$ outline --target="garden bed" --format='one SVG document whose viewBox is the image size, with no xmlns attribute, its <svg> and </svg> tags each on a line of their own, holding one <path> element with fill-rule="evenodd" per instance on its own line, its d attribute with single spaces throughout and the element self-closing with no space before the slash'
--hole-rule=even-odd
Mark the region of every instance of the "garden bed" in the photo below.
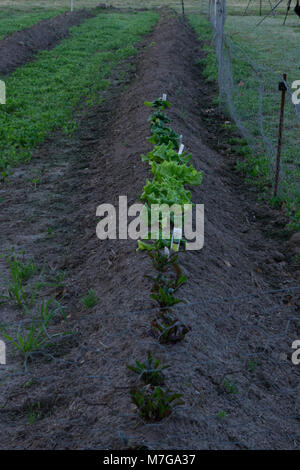
<svg viewBox="0 0 300 470">
<path fill-rule="evenodd" d="M 101 92 L 103 103 L 87 110 L 79 122 L 78 132 L 70 138 L 56 133 L 34 153 L 30 165 L 21 165 L 2 189 L 2 219 L 1 246 L 23 251 L 39 265 L 39 276 L 56 276 L 56 284 L 43 287 L 45 297 L 54 296 L 64 308 L 65 315 L 51 326 L 51 332 L 73 332 L 72 336 L 57 344 L 47 353 L 28 362 L 26 374 L 19 355 L 12 357 L 9 346 L 8 367 L 1 369 L 1 449 L 113 449 L 140 446 L 156 449 L 185 449 L 294 448 L 300 444 L 298 400 L 299 369 L 289 361 L 292 341 L 298 337 L 297 321 L 288 319 L 297 315 L 297 295 L 280 291 L 298 283 L 288 266 L 284 240 L 276 240 L 266 235 L 266 230 L 283 227 L 281 214 L 256 204 L 256 195 L 246 188 L 233 170 L 233 159 L 222 144 L 228 130 L 221 125 L 227 118 L 219 114 L 212 101 L 216 89 L 205 82 L 197 62 L 201 49 L 194 32 L 171 12 L 165 12 L 159 23 L 145 41 L 139 44 L 139 56 L 130 58 L 115 73 L 109 89 Z M 118 204 L 119 195 L 127 195 L 129 204 L 135 203 L 150 173 L 148 165 L 139 156 L 150 151 L 148 118 L 149 112 L 143 102 L 155 99 L 165 92 L 173 106 L 168 112 L 174 130 L 182 134 L 187 151 L 193 152 L 193 165 L 203 172 L 203 184 L 191 190 L 193 203 L 205 203 L 205 246 L 201 251 L 180 253 L 180 264 L 189 281 L 183 290 L 184 303 L 177 307 L 184 322 L 191 327 L 184 340 L 173 345 L 160 344 L 151 332 L 151 323 L 156 307 L 150 296 L 153 267 L 147 256 L 136 252 L 136 240 L 98 240 L 96 236 L 96 207 L 102 203 Z M 125 365 L 144 360 L 148 349 L 171 368 L 165 371 L 170 389 L 183 394 L 185 404 L 157 424 L 143 422 L 138 416 L 128 393 L 136 381 Z M 2 303 L 2 322 L 16 324 L 24 317 L 10 302 Z M 94 302 L 81 301 L 92 288 L 94 292 Z M 204 120 L 207 115 L 216 117 L 208 127 Z M 5 274 L 9 276 L 7 261 L 1 260 Z"/>
</svg>

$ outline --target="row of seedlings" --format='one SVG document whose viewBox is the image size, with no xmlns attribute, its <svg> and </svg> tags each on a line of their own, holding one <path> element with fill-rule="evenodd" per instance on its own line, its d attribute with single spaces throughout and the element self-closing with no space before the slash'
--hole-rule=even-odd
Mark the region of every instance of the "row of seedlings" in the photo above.
<svg viewBox="0 0 300 470">
<path fill-rule="evenodd" d="M 176 204 L 183 208 L 186 203 L 192 207 L 191 192 L 186 189 L 184 185 L 200 185 L 202 180 L 202 173 L 197 171 L 190 163 L 192 155 L 183 151 L 182 137 L 169 127 L 170 120 L 164 111 L 172 105 L 164 96 L 152 102 L 145 102 L 153 111 L 149 118 L 150 123 L 151 135 L 148 139 L 154 146 L 153 150 L 146 155 L 141 156 L 142 160 L 149 163 L 153 177 L 151 181 L 146 181 L 141 198 L 148 212 L 148 220 L 151 224 L 151 206 L 165 204 L 170 207 Z M 151 298 L 158 303 L 158 311 L 152 322 L 152 331 L 160 343 L 169 344 L 183 340 L 190 329 L 173 312 L 172 307 L 183 300 L 177 297 L 178 289 L 187 282 L 187 277 L 183 275 L 178 259 L 178 251 L 185 248 L 185 241 L 182 236 L 183 214 L 180 227 L 176 227 L 176 220 L 173 213 L 170 218 L 171 230 L 164 239 L 166 222 L 163 212 L 158 227 L 159 238 L 152 240 L 149 232 L 147 241 L 138 240 L 138 251 L 144 251 L 150 256 L 157 274 L 152 278 L 153 284 Z M 136 364 L 126 366 L 132 371 L 136 373 L 144 384 L 131 390 L 131 400 L 136 405 L 139 416 L 146 421 L 159 421 L 171 414 L 175 406 L 183 404 L 182 394 L 174 393 L 163 387 L 165 383 L 164 366 L 159 359 L 154 359 L 149 350 L 148 355 L 143 363 L 136 361 Z"/>
</svg>

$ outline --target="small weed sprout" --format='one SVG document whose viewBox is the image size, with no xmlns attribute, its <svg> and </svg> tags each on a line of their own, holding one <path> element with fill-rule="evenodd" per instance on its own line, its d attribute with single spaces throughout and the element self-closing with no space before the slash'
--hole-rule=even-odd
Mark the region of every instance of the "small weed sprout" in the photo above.
<svg viewBox="0 0 300 470">
<path fill-rule="evenodd" d="M 97 304 L 98 300 L 96 293 L 94 289 L 90 289 L 88 292 L 88 294 L 82 298 L 82 302 L 85 307 L 89 309 L 93 308 L 96 304 Z"/>
<path fill-rule="evenodd" d="M 163 370 L 169 366 L 163 366 L 160 359 L 154 359 L 151 352 L 149 350 L 147 353 L 147 358 L 142 364 L 137 360 L 135 365 L 127 365 L 127 368 L 132 371 L 139 375 L 139 376 L 146 384 L 157 385 L 162 385 L 164 382 L 164 377 Z"/>
<path fill-rule="evenodd" d="M 65 332 L 61 333 L 49 334 L 47 329 L 51 321 L 58 310 L 62 313 L 62 309 L 60 305 L 55 309 L 49 309 L 53 299 L 46 301 L 43 300 L 40 306 L 37 318 L 24 321 L 20 323 L 15 336 L 9 335 L 4 327 L 1 329 L 3 337 L 14 346 L 14 348 L 20 352 L 25 358 L 32 357 L 32 354 L 44 351 L 47 347 L 51 345 L 56 337 L 67 335 Z"/>
<path fill-rule="evenodd" d="M 254 361 L 251 359 L 250 358 L 249 365 L 249 371 L 251 372 L 255 372 L 253 371 L 257 368 L 258 364 Z"/>
<path fill-rule="evenodd" d="M 36 405 L 34 404 L 30 404 L 28 408 L 28 421 L 30 425 L 34 424 L 36 420 L 38 420 L 42 418 L 42 414 L 40 402 L 39 401 Z"/>
<path fill-rule="evenodd" d="M 179 393 L 173 393 L 165 390 L 158 386 L 153 389 L 147 386 L 141 389 L 135 389 L 130 392 L 132 402 L 136 405 L 140 417 L 146 421 L 152 422 L 155 421 L 159 421 L 168 416 L 172 413 L 174 407 L 179 406 L 184 404 L 184 401 L 180 399 L 184 396 Z"/>
<path fill-rule="evenodd" d="M 238 389 L 236 384 L 234 383 L 236 382 L 231 382 L 226 379 L 225 381 L 224 379 L 224 385 L 226 392 L 232 394 L 236 394 L 238 393 Z"/>
<path fill-rule="evenodd" d="M 6 256 L 9 267 L 11 278 L 8 284 L 8 298 L 9 298 L 15 301 L 19 308 L 29 307 L 28 306 L 33 303 L 36 293 L 35 289 L 30 297 L 24 289 L 24 283 L 30 279 L 33 276 L 37 270 L 37 267 L 33 260 L 31 259 L 26 263 L 19 260 L 16 254 L 12 251 L 11 253 L 7 252 Z"/>
</svg>

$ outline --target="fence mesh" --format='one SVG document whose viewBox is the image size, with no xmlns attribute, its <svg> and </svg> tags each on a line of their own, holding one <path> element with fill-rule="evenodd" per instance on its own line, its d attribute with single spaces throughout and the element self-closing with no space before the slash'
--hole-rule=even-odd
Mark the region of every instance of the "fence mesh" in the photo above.
<svg viewBox="0 0 300 470">
<path fill-rule="evenodd" d="M 258 175 L 262 177 L 264 181 L 274 184 L 274 177 L 277 149 L 280 108 L 280 101 L 279 82 L 283 81 L 284 77 L 267 66 L 259 64 L 236 42 L 224 32 L 224 28 L 226 16 L 226 2 L 222 0 L 210 0 L 203 11 L 207 14 L 214 31 L 213 39 L 215 44 L 218 63 L 218 79 L 221 105 L 225 105 L 240 132 L 250 148 L 254 159 L 251 166 L 252 176 Z M 281 163 L 279 195 L 281 199 L 287 201 L 290 207 L 294 211 L 300 200 L 299 182 L 300 142 L 300 104 L 294 104 L 292 98 L 293 91 L 292 85 L 287 78 L 287 96 L 285 108 L 282 152 L 281 157 Z M 261 34 L 258 27 L 257 34 Z"/>
</svg>

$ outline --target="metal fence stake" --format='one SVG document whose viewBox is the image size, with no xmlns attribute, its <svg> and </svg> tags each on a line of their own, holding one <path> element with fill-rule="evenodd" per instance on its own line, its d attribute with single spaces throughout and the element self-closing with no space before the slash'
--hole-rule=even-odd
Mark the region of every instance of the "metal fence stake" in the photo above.
<svg viewBox="0 0 300 470">
<path fill-rule="evenodd" d="M 279 83 L 279 91 L 282 91 L 281 98 L 280 121 L 279 121 L 278 144 L 277 148 L 276 167 L 275 174 L 274 197 L 276 197 L 278 193 L 279 176 L 280 172 L 281 146 L 282 148 L 282 134 L 283 128 L 284 114 L 285 100 L 286 90 L 287 92 L 286 83 L 287 75 L 283 73 L 283 81 Z"/>
</svg>

